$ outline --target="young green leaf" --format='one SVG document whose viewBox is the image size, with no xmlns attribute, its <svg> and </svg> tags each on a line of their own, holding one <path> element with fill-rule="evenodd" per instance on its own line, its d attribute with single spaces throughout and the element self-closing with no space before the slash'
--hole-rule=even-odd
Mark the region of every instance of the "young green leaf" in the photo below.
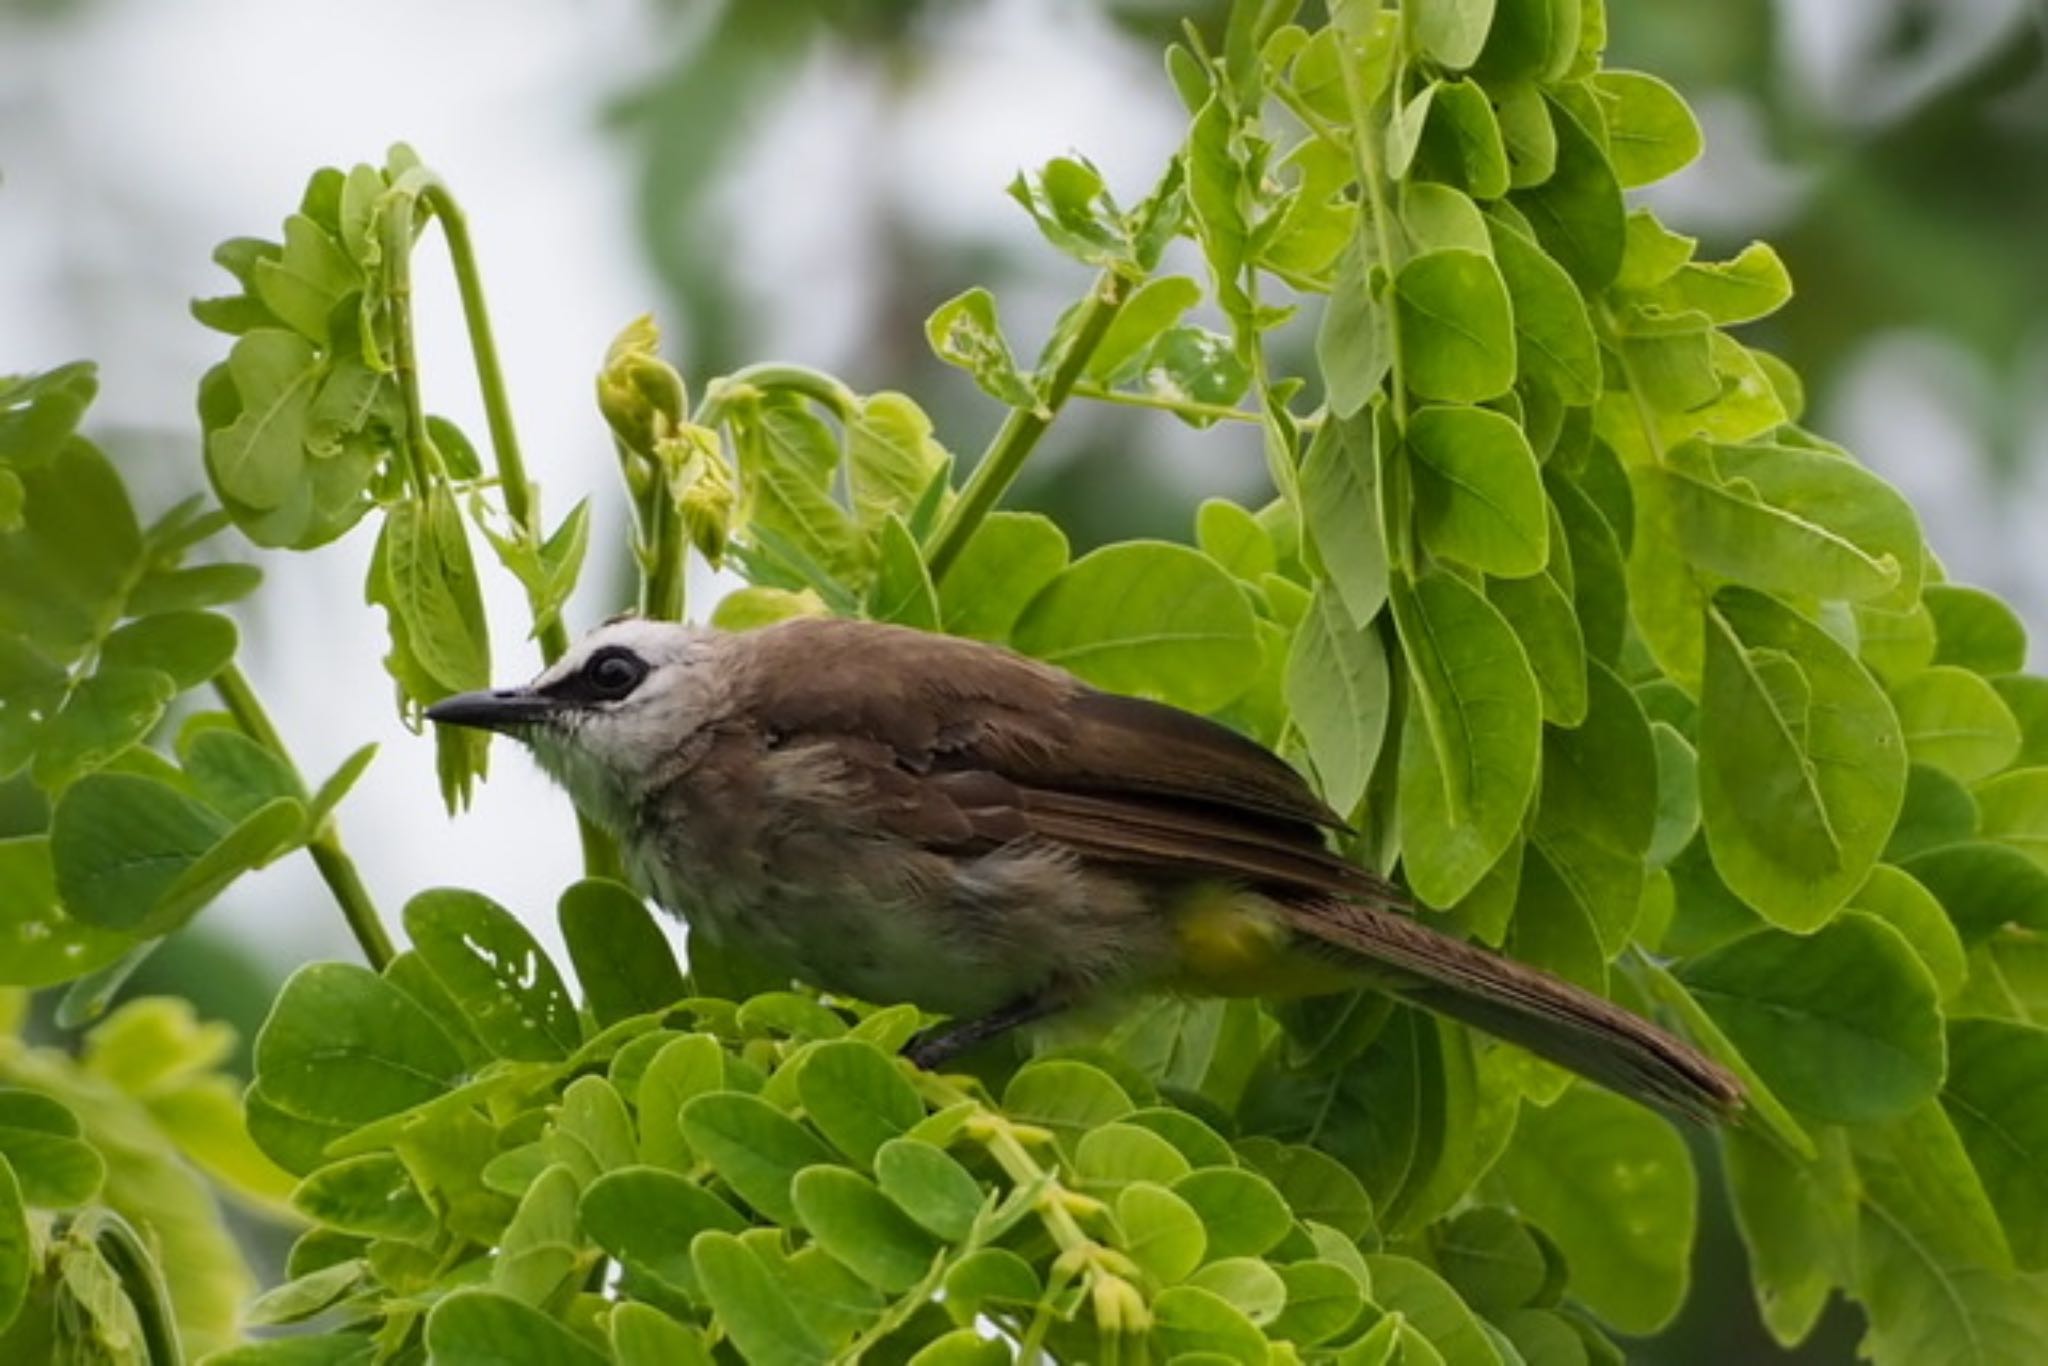
<svg viewBox="0 0 2048 1366">
<path fill-rule="evenodd" d="M 1593 87 L 1600 100 L 1606 124 L 1609 154 L 1622 187 L 1631 188 L 1661 180 L 1690 164 L 1699 154 L 1703 143 L 1699 126 L 1683 99 L 1670 86 L 1655 77 L 1633 71 L 1607 70 L 1594 77 Z"/>
</svg>

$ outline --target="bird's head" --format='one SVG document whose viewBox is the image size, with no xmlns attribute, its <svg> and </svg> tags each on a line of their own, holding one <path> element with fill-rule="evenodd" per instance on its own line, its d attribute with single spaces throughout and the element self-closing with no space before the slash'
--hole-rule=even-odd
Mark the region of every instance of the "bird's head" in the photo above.
<svg viewBox="0 0 2048 1366">
<path fill-rule="evenodd" d="M 615 619 L 592 631 L 529 684 L 458 694 L 431 705 L 425 715 L 434 722 L 501 732 L 528 746 L 543 769 L 562 784 L 585 814 L 616 831 L 622 829 L 637 801 L 686 739 L 717 714 L 723 703 L 720 671 L 712 667 L 720 633 L 702 628 L 628 617 Z"/>
</svg>

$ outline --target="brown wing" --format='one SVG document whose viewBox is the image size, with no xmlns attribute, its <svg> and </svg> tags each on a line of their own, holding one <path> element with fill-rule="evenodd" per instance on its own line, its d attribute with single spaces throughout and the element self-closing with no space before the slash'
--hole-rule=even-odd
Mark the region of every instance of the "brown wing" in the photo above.
<svg viewBox="0 0 2048 1366">
<path fill-rule="evenodd" d="M 731 638 L 739 684 L 735 707 L 776 742 L 831 745 L 877 800 L 880 816 L 894 832 L 937 847 L 986 847 L 1027 833 L 1058 841 L 1095 860 L 1232 876 L 1270 887 L 1337 894 L 1386 894 L 1386 884 L 1327 850 L 1320 828 L 1342 824 L 1288 765 L 1259 745 L 1220 725 L 1163 704 L 1095 691 L 1064 672 L 992 645 L 869 623 L 807 618 Z"/>
</svg>

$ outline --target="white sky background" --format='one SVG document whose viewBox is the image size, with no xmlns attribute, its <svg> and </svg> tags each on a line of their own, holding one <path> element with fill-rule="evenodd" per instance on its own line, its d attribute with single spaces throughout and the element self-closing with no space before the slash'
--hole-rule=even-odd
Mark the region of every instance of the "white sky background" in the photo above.
<svg viewBox="0 0 2048 1366">
<path fill-rule="evenodd" d="M 615 329 L 661 299 L 634 240 L 630 151 L 598 128 L 599 110 L 673 44 L 642 0 L 101 0 L 59 23 L 0 22 L 0 369 L 33 370 L 85 355 L 102 361 L 102 394 L 88 429 L 146 428 L 179 434 L 179 458 L 197 462 L 195 382 L 228 344 L 188 319 L 186 300 L 224 288 L 207 255 L 226 236 L 275 233 L 314 166 L 380 159 L 388 142 L 405 139 L 449 179 L 471 218 L 529 464 L 556 519 L 576 493 L 597 490 L 593 545 L 614 545 L 623 528 L 608 439 L 590 401 L 591 373 Z M 1000 192 L 1014 170 L 1078 148 L 1131 200 L 1147 187 L 1177 138 L 1181 114 L 1151 57 L 1111 38 L 1086 0 L 995 0 L 956 6 L 933 30 L 911 90 L 825 51 L 793 82 L 786 108 L 756 131 L 758 159 L 725 192 L 755 226 L 734 268 L 760 302 L 765 357 L 842 365 L 877 324 L 860 268 L 882 211 L 913 217 L 924 234 L 1023 242 L 1032 229 Z M 381 756 L 342 810 L 343 833 L 388 921 L 413 891 L 444 883 L 477 887 L 516 910 L 554 944 L 552 897 L 578 870 L 568 806 L 504 743 L 473 811 L 450 822 L 434 794 L 430 743 L 399 728 L 380 660 L 384 625 L 359 592 L 374 529 L 369 524 L 314 555 L 258 554 L 270 582 L 241 612 L 249 671 L 312 782 L 367 739 L 383 743 Z M 2048 575 L 2034 532 L 2044 498 L 1993 489 L 1979 463 L 1970 413 L 1992 381 L 1972 360 L 1922 337 L 1879 337 L 1817 424 L 1908 488 L 1955 574 L 2041 604 Z M 1801 194 L 1800 178 L 1772 165 L 1735 107 L 1688 90 L 1707 118 L 1709 155 L 1661 196 L 1677 227 L 1723 224 L 1735 204 L 1759 234 Z M 236 887 L 208 922 L 283 962 L 351 952 L 344 930 L 306 860 L 297 857 Z M 427 401 L 483 442 L 484 428 L 444 257 L 431 242 L 416 269 Z M 480 545 L 501 679 L 519 679 L 537 667 L 518 590 Z M 1788 0 L 1786 26 L 1801 51 L 1824 55 L 1862 30 L 1858 0 Z M 1004 298 L 1019 335 L 1035 335 L 1064 299 Z M 613 610 L 594 572 L 570 612 L 572 630 Z M 2007 12 L 2025 0 L 1968 0 L 1956 13 Z M 151 513 L 148 471 L 129 471 Z"/>
</svg>

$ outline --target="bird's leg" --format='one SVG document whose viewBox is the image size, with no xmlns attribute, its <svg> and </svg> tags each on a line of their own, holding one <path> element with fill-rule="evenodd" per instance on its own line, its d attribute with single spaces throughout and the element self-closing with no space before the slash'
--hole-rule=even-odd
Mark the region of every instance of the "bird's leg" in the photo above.
<svg viewBox="0 0 2048 1366">
<path fill-rule="evenodd" d="M 933 1070 L 946 1064 L 973 1048 L 1021 1026 L 1057 1013 L 1066 1003 L 1057 993 L 1045 992 L 1019 998 L 988 1014 L 965 1019 L 950 1020 L 921 1033 L 904 1048 L 903 1054 L 920 1068 Z"/>
</svg>

